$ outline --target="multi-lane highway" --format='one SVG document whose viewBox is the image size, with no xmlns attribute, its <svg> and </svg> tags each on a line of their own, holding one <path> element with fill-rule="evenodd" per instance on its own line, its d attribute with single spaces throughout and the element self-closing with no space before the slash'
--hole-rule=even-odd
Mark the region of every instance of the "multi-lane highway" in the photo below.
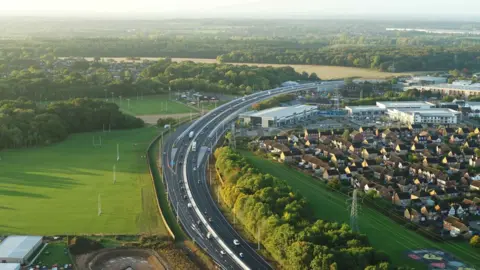
<svg viewBox="0 0 480 270">
<path fill-rule="evenodd" d="M 162 166 L 169 199 L 178 219 L 185 231 L 200 247 L 206 251 L 222 269 L 271 269 L 271 267 L 255 250 L 256 246 L 250 246 L 235 230 L 222 214 L 216 204 L 216 195 L 210 193 L 206 172 L 208 157 L 211 153 L 218 139 L 236 116 L 251 104 L 278 94 L 304 90 L 315 88 L 316 84 L 283 87 L 260 92 L 241 98 L 232 101 L 219 107 L 203 116 L 190 125 L 181 126 L 166 139 L 163 148 Z M 192 141 L 196 142 L 196 151 L 192 151 Z M 325 87 L 332 88 L 338 86 L 335 84 L 329 84 Z M 188 138 L 191 130 L 194 134 L 193 138 Z"/>
</svg>

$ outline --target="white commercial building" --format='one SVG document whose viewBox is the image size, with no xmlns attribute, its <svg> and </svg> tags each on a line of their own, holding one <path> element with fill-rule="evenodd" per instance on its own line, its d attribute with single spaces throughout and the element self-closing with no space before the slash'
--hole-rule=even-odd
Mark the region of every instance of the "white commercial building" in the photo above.
<svg viewBox="0 0 480 270">
<path fill-rule="evenodd" d="M 439 93 L 443 95 L 449 95 L 454 96 L 458 95 L 469 96 L 475 96 L 480 95 L 480 83 L 472 83 L 474 84 L 467 85 L 441 84 L 425 86 L 413 87 L 406 88 L 411 89 L 415 88 L 419 90 L 420 91 L 430 91 L 434 93 Z"/>
<path fill-rule="evenodd" d="M 421 101 L 396 101 L 392 102 L 388 101 L 383 101 L 381 102 L 376 102 L 376 105 L 381 108 L 388 109 L 426 109 L 435 107 L 435 104 L 427 102 Z"/>
<path fill-rule="evenodd" d="M 26 263 L 28 258 L 41 246 L 42 242 L 42 236 L 9 236 L 0 243 L 0 263 L 18 263 L 22 264 Z"/>
<path fill-rule="evenodd" d="M 277 107 L 264 110 L 260 111 L 255 111 L 244 113 L 239 115 L 239 117 L 243 122 L 245 124 L 251 124 L 252 126 L 271 127 L 278 127 L 284 125 L 290 124 L 294 124 L 301 120 L 307 119 L 317 114 L 318 111 L 316 106 L 302 105 L 297 106 L 283 107 Z"/>
<path fill-rule="evenodd" d="M 391 119 L 397 120 L 406 124 L 425 124 L 457 124 L 460 112 L 451 109 L 443 108 L 430 108 L 428 109 L 389 109 L 388 113 Z"/>
<path fill-rule="evenodd" d="M 409 85 L 415 85 L 434 84 L 439 84 L 448 82 L 446 77 L 445 77 L 423 76 L 422 76 L 411 77 L 413 78 L 406 80 L 406 82 Z"/>
<path fill-rule="evenodd" d="M 21 269 L 21 265 L 18 263 L 0 263 L 0 270 L 19 270 Z"/>
<path fill-rule="evenodd" d="M 358 120 L 367 120 L 367 118 L 371 119 L 375 119 L 385 115 L 387 110 L 383 108 L 376 106 L 346 106 L 345 108 L 349 117 Z"/>
</svg>

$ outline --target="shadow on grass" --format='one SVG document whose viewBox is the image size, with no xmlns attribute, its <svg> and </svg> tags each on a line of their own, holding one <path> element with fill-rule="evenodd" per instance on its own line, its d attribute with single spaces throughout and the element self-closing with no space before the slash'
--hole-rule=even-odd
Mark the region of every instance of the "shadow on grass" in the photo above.
<svg viewBox="0 0 480 270">
<path fill-rule="evenodd" d="M 42 187 L 62 189 L 66 189 L 75 186 L 82 185 L 70 178 L 54 176 L 38 174 L 33 173 L 11 172 L 6 172 L 0 179 L 0 183 L 7 184 L 24 186 L 37 187 Z"/>
<path fill-rule="evenodd" d="M 0 196 L 7 196 L 22 197 L 41 198 L 51 198 L 48 196 L 46 196 L 42 194 L 38 194 L 26 192 L 22 192 L 13 190 L 4 189 L 0 189 Z"/>
<path fill-rule="evenodd" d="M 15 208 L 8 207 L 4 206 L 0 206 L 0 210 L 15 210 Z"/>
</svg>

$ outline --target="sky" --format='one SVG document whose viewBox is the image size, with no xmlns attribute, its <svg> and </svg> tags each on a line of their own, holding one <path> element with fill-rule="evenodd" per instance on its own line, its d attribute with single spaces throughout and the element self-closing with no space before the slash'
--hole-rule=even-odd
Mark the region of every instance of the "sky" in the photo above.
<svg viewBox="0 0 480 270">
<path fill-rule="evenodd" d="M 310 17 L 339 15 L 344 16 L 391 15 L 428 16 L 445 18 L 466 16 L 479 17 L 480 13 L 480 0 L 463 0 L 455 4 L 450 0 L 12 0 L 6 0 L 1 3 L 0 13 L 12 15 L 33 15 L 42 16 L 53 15 L 60 16 L 79 15 L 83 16 L 104 14 L 132 16 L 150 14 L 161 14 L 176 17 L 229 17 L 233 16 L 244 17 L 273 17 L 306 16 Z"/>
</svg>

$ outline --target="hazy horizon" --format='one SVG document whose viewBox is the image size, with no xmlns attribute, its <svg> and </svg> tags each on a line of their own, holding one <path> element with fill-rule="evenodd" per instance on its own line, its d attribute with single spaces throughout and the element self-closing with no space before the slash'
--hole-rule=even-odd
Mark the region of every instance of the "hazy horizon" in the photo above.
<svg viewBox="0 0 480 270">
<path fill-rule="evenodd" d="M 84 0 L 79 4 L 70 4 L 60 0 L 18 0 L 2 3 L 0 14 L 14 16 L 57 17 L 127 18 L 144 18 L 151 19 L 174 18 L 269 18 L 285 19 L 292 18 L 296 19 L 301 18 L 309 19 L 336 18 L 402 19 L 447 20 L 479 20 L 480 1 L 474 0 L 466 0 L 460 5 L 452 5 L 445 0 L 424 0 L 420 1 L 410 0 L 396 1 L 365 0 L 361 1 L 353 0 L 342 0 L 323 2 L 308 0 L 287 1 L 283 0 L 211 0 L 198 1 L 190 0 L 179 0 L 167 3 L 151 0 L 141 0 L 125 2 L 120 2 L 113 0 Z"/>
</svg>

